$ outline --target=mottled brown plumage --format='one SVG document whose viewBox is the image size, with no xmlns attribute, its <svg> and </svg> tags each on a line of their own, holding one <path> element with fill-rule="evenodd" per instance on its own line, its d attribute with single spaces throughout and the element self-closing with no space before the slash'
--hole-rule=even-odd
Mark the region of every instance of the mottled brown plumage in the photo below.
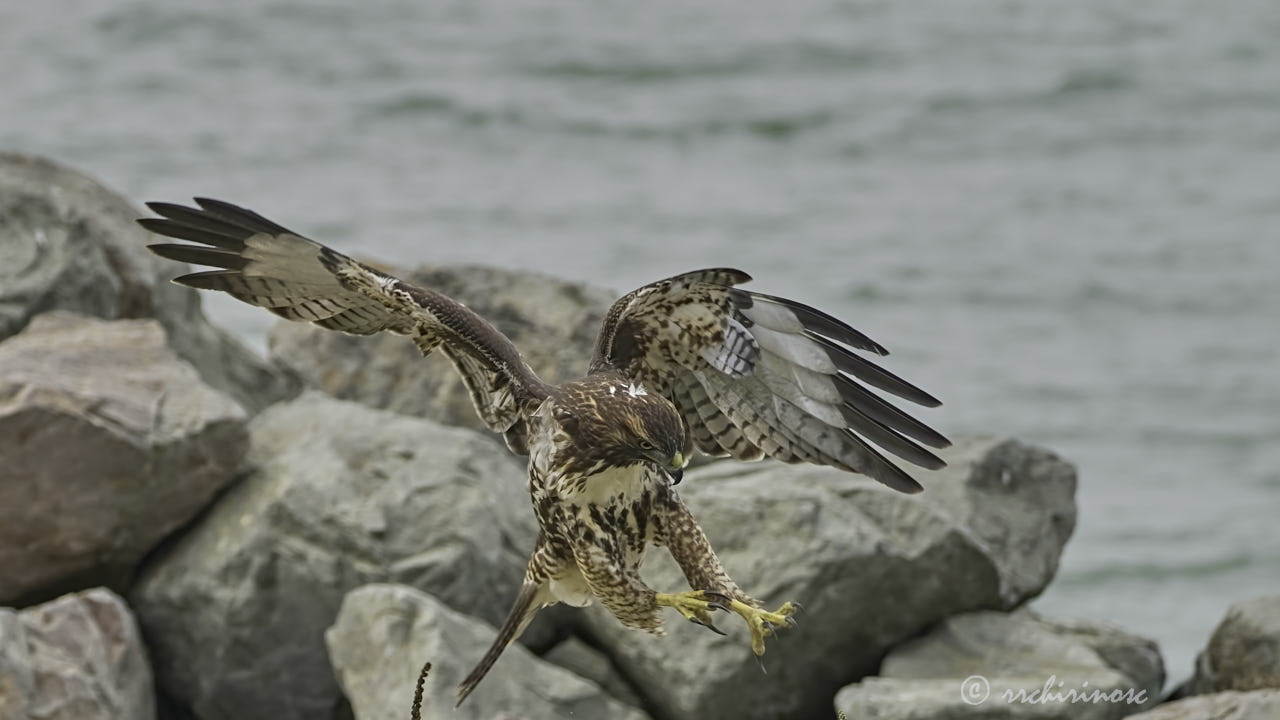
<svg viewBox="0 0 1280 720">
<path fill-rule="evenodd" d="M 767 613 L 731 580 L 675 488 L 694 446 L 706 454 L 822 464 L 864 474 L 905 493 L 920 491 L 920 485 L 872 446 L 929 469 L 943 465 L 926 447 L 946 447 L 947 439 L 878 396 L 867 385 L 929 407 L 939 404 L 932 396 L 856 354 L 856 350 L 884 355 L 884 348 L 839 320 L 800 303 L 736 288 L 751 278 L 733 268 L 694 271 L 647 285 L 620 298 L 608 312 L 585 378 L 553 387 L 539 379 L 509 340 L 480 316 L 441 293 L 410 285 L 297 234 L 253 212 L 221 201 L 197 198 L 197 208 L 163 203 L 148 204 L 160 217 L 138 221 L 156 233 L 200 244 L 157 244 L 149 247 L 163 257 L 219 268 L 181 276 L 175 282 L 197 288 L 223 291 L 281 316 L 355 334 L 389 331 L 411 337 L 425 355 L 440 349 L 457 368 L 485 425 L 504 435 L 512 452 L 529 455 L 529 491 L 540 529 L 517 600 L 488 652 L 458 690 L 460 704 L 541 607 L 558 601 L 580 606 L 599 600 L 625 626 L 661 634 L 661 606 L 673 607 L 687 619 L 710 627 L 713 610 L 733 611 L 747 620 L 755 653 L 764 653 L 764 639 L 777 625 L 791 622 L 792 604 Z M 638 570 L 649 547 L 665 547 L 679 564 L 693 592 L 671 594 L 654 591 L 641 580 Z"/>
</svg>

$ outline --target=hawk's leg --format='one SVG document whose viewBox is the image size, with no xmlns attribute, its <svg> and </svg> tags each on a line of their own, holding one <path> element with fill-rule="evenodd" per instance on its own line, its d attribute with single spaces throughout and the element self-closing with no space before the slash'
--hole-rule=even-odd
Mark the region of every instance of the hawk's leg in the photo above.
<svg viewBox="0 0 1280 720">
<path fill-rule="evenodd" d="M 774 633 L 777 627 L 797 624 L 793 616 L 799 606 L 788 601 L 773 612 L 762 610 L 759 602 L 741 590 L 725 571 L 704 533 L 678 495 L 669 489 L 663 501 L 662 541 L 680 566 L 693 591 L 675 594 L 659 594 L 658 604 L 674 607 L 689 620 L 706 625 L 710 622 L 709 609 L 722 609 L 742 616 L 750 629 L 752 650 L 758 656 L 765 652 L 764 638 Z"/>
<path fill-rule="evenodd" d="M 594 530 L 580 531 L 580 537 L 572 552 L 578 568 L 592 595 L 622 623 L 629 628 L 643 630 L 658 635 L 664 634 L 660 608 L 654 601 L 655 593 L 640 577 L 634 564 L 624 561 L 616 541 Z"/>
</svg>

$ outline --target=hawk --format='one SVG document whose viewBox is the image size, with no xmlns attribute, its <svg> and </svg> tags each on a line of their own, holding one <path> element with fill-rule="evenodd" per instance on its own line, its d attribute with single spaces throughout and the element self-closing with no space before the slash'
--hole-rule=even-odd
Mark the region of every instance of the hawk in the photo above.
<svg viewBox="0 0 1280 720">
<path fill-rule="evenodd" d="M 734 612 L 746 621 L 754 654 L 763 655 L 766 637 L 794 621 L 797 605 L 788 601 L 770 613 L 727 575 L 707 538 L 675 489 L 694 448 L 708 455 L 826 465 L 868 476 L 898 491 L 913 493 L 923 488 L 880 451 L 925 468 L 938 469 L 945 463 L 926 448 L 948 447 L 948 439 L 880 397 L 867 385 L 930 408 L 941 404 L 934 397 L 854 352 L 887 355 L 883 347 L 835 317 L 795 301 L 739 289 L 751 276 L 729 268 L 696 270 L 655 282 L 622 296 L 607 313 L 584 378 L 553 386 L 536 376 L 509 339 L 474 311 L 438 292 L 409 284 L 289 230 L 252 211 L 221 201 L 196 197 L 194 207 L 159 202 L 147 204 L 159 217 L 138 220 L 149 231 L 191 243 L 152 244 L 149 248 L 162 257 L 215 268 L 175 278 L 180 285 L 226 293 L 285 318 L 362 336 L 384 331 L 409 336 L 424 354 L 441 351 L 457 369 L 481 418 L 516 454 L 528 456 L 528 486 L 540 531 L 515 602 L 490 649 L 457 690 L 460 705 L 540 608 L 559 602 L 581 607 L 597 600 L 625 626 L 661 635 L 663 607 L 717 632 L 712 612 Z M 637 571 L 649 546 L 666 547 L 684 573 L 691 591 L 661 592 L 647 586 Z"/>
</svg>

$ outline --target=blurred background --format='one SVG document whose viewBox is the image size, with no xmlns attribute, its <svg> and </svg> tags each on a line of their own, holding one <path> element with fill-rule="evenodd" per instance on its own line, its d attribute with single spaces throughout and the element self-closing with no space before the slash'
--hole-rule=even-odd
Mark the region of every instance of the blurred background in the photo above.
<svg viewBox="0 0 1280 720">
<path fill-rule="evenodd" d="M 0 149 L 44 154 L 94 175 L 137 201 L 210 195 L 250 206 L 286 225 L 348 251 L 404 265 L 468 262 L 532 269 L 621 290 L 697 266 L 734 265 L 755 274 L 757 289 L 806 301 L 846 319 L 894 351 L 887 365 L 945 400 L 926 420 L 947 432 L 1011 435 L 1051 447 L 1080 467 L 1080 521 L 1058 577 L 1035 606 L 1055 616 L 1110 621 L 1160 641 L 1172 683 L 1189 674 L 1193 656 L 1230 603 L 1280 589 L 1280 231 L 1280 3 L 1252 2 L 1071 3 L 683 2 L 222 2 L 66 0 L 0 4 Z M 233 301 L 207 297 L 210 316 L 261 349 L 273 316 Z"/>
</svg>

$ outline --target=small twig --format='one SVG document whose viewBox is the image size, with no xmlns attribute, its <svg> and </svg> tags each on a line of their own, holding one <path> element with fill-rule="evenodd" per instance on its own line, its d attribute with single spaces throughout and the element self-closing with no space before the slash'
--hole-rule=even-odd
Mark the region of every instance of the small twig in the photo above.
<svg viewBox="0 0 1280 720">
<path fill-rule="evenodd" d="M 417 681 L 411 713 L 411 720 L 420 720 L 421 704 L 424 688 L 425 681 L 430 670 L 433 665 L 428 661 L 423 666 L 421 670 Z"/>
</svg>

